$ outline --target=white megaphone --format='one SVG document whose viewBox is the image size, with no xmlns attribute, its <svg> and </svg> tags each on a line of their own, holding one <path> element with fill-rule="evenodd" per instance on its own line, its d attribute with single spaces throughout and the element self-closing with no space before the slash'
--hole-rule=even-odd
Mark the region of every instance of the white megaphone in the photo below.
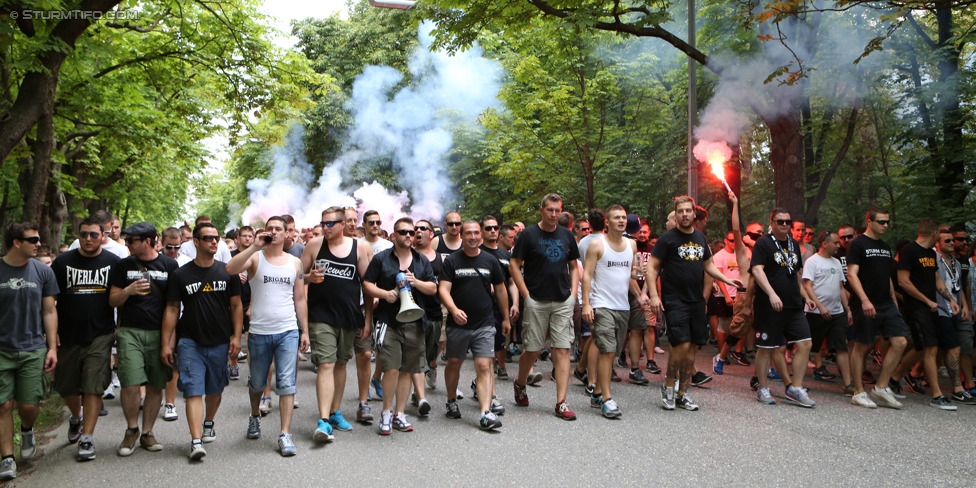
<svg viewBox="0 0 976 488">
<path fill-rule="evenodd" d="M 396 316 L 396 320 L 401 323 L 411 323 L 421 319 L 426 312 L 416 304 L 412 296 L 411 287 L 404 272 L 399 272 L 396 277 L 397 286 L 401 305 L 400 309 Z"/>
</svg>

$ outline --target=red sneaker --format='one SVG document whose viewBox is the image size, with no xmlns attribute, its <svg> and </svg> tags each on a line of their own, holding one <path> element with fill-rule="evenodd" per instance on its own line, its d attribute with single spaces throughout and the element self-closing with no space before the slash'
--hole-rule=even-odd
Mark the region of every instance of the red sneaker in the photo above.
<svg viewBox="0 0 976 488">
<path fill-rule="evenodd" d="M 515 401 L 518 406 L 529 406 L 529 399 L 526 391 L 526 387 L 523 385 L 520 386 L 517 382 L 513 382 L 514 388 L 514 395 Z"/>
<path fill-rule="evenodd" d="M 556 404 L 555 409 L 555 415 L 565 420 L 570 421 L 576 420 L 576 414 L 572 411 L 568 405 L 565 400 Z"/>
</svg>

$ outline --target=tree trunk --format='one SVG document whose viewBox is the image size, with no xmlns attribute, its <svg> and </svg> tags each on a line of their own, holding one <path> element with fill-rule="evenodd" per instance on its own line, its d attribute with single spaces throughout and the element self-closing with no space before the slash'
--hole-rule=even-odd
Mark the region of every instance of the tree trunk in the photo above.
<svg viewBox="0 0 976 488">
<path fill-rule="evenodd" d="M 800 219 L 807 219 L 806 213 L 804 191 L 804 173 L 801 123 L 798 112 L 794 110 L 775 118 L 764 119 L 770 134 L 770 160 L 774 173 L 775 200 L 777 206 L 787 209 L 793 217 Z"/>
<path fill-rule="evenodd" d="M 944 92 L 938 103 L 943 105 L 941 124 L 943 140 L 941 167 L 941 172 L 936 173 L 943 202 L 942 209 L 962 209 L 968 192 L 964 187 L 965 162 L 968 154 L 963 138 L 963 126 L 966 118 L 960 107 L 961 85 L 958 72 L 960 59 L 960 52 L 953 37 L 953 14 L 948 2 L 943 2 L 943 6 L 936 10 L 938 33 L 938 47 L 935 52 L 938 57 L 939 82 Z"/>
<path fill-rule="evenodd" d="M 27 191 L 24 195 L 23 221 L 38 223 L 40 225 L 47 215 L 49 188 L 53 169 L 52 154 L 56 142 L 53 124 L 54 100 L 53 95 L 42 109 L 42 114 L 38 121 L 36 128 L 36 137 L 32 146 L 33 160 L 33 165 Z M 47 243 L 53 242 L 49 230 L 41 224 L 39 232 L 42 242 Z"/>
</svg>

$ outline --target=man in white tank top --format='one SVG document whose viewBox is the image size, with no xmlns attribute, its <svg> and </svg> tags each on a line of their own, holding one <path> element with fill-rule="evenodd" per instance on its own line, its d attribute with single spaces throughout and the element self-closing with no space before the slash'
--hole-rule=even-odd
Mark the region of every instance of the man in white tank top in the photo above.
<svg viewBox="0 0 976 488">
<path fill-rule="evenodd" d="M 599 407 L 604 417 L 614 419 L 622 415 L 610 392 L 611 374 L 614 357 L 623 346 L 627 334 L 630 310 L 628 291 L 632 290 L 644 302 L 647 298 L 637 290 L 636 280 L 632 279 L 631 271 L 636 250 L 636 242 L 623 236 L 627 222 L 627 212 L 621 205 L 612 205 L 607 210 L 607 233 L 601 238 L 595 238 L 588 244 L 585 256 L 582 283 L 582 318 L 591 324 L 593 341 L 599 352 L 596 387 L 590 399 L 591 407 Z"/>
<path fill-rule="evenodd" d="M 234 275 L 246 270 L 252 290 L 250 327 L 248 341 L 251 374 L 248 382 L 251 410 L 246 438 L 257 439 L 261 436 L 259 407 L 272 362 L 276 365 L 275 389 L 278 395 L 281 421 L 281 433 L 278 439 L 278 447 L 282 456 L 295 456 L 296 450 L 289 430 L 294 402 L 298 350 L 307 350 L 309 343 L 305 286 L 300 259 L 284 252 L 285 222 L 280 216 L 273 216 L 267 220 L 264 232 L 257 235 L 254 244 L 237 255 L 227 265 L 227 272 Z"/>
</svg>

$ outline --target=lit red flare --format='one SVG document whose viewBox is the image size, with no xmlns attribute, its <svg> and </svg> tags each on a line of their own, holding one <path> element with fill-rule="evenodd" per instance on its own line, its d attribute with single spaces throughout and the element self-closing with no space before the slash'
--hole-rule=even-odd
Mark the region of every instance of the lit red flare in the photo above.
<svg viewBox="0 0 976 488">
<path fill-rule="evenodd" d="M 724 163 L 732 158 L 732 149 L 723 141 L 713 141 L 701 140 L 695 146 L 693 152 L 695 156 L 700 162 L 708 164 L 713 174 L 721 180 L 729 192 L 733 192 L 725 179 L 725 172 Z"/>
</svg>

